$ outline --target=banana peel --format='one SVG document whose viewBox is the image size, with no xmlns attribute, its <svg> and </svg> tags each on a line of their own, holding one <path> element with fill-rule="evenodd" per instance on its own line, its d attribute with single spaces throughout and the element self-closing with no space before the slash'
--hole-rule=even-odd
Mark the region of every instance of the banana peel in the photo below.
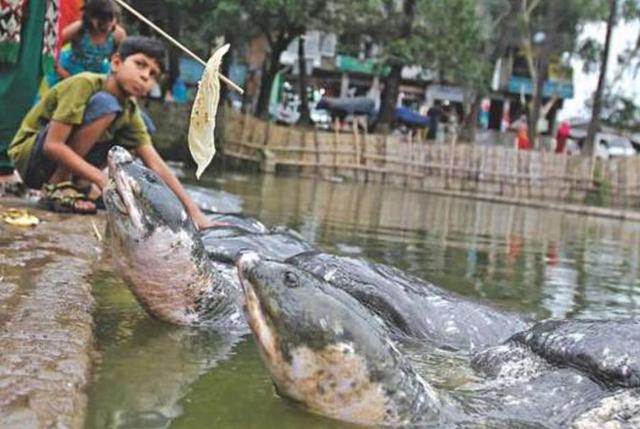
<svg viewBox="0 0 640 429">
<path fill-rule="evenodd" d="M 30 227 L 38 225 L 40 221 L 39 218 L 31 214 L 26 210 L 21 210 L 12 208 L 0 214 L 1 219 L 6 223 L 14 226 L 25 227 Z"/>
</svg>

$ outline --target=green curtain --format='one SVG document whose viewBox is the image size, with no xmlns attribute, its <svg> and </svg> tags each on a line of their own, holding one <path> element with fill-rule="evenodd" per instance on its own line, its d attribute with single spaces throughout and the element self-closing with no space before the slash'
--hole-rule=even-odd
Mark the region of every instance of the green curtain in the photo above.
<svg viewBox="0 0 640 429">
<path fill-rule="evenodd" d="M 13 172 L 13 167 L 7 155 L 7 149 L 23 118 L 33 104 L 42 76 L 42 50 L 45 12 L 46 2 L 42 0 L 29 0 L 26 19 L 22 27 L 21 41 L 18 60 L 16 64 L 0 64 L 0 174 L 9 174 Z"/>
</svg>

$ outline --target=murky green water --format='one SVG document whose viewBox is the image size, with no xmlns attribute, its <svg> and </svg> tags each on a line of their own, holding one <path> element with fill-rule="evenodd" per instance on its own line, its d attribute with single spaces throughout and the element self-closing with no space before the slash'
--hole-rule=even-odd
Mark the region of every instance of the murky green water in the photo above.
<svg viewBox="0 0 640 429">
<path fill-rule="evenodd" d="M 199 183 L 236 194 L 244 198 L 244 212 L 270 224 L 286 224 L 298 230 L 309 240 L 334 253 L 363 257 L 394 265 L 451 290 L 538 318 L 614 318 L 640 316 L 640 224 L 597 218 L 590 218 L 557 212 L 449 198 L 379 186 L 271 176 L 252 176 L 229 173 Z M 149 319 L 106 263 L 96 281 L 98 349 L 100 358 L 95 382 L 90 391 L 88 428 L 125 427 L 217 428 L 348 428 L 352 426 L 309 415 L 275 396 L 252 339 L 248 337 L 235 344 L 212 333 L 169 326 Z M 456 358 L 444 356 L 437 363 L 440 383 L 455 387 L 473 375 L 457 369 Z M 422 362 L 415 356 L 417 366 L 427 372 L 434 362 Z"/>
</svg>

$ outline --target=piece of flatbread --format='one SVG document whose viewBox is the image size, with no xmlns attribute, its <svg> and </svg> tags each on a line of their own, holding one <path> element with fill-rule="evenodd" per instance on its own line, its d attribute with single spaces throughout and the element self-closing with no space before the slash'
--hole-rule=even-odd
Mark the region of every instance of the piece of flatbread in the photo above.
<svg viewBox="0 0 640 429">
<path fill-rule="evenodd" d="M 206 167 L 209 165 L 215 154 L 214 132 L 220 92 L 219 71 L 223 55 L 229 50 L 230 44 L 225 44 L 216 50 L 208 61 L 198 87 L 197 93 L 192 108 L 188 136 L 189 149 L 192 156 L 197 165 L 196 177 L 199 179 Z"/>
</svg>

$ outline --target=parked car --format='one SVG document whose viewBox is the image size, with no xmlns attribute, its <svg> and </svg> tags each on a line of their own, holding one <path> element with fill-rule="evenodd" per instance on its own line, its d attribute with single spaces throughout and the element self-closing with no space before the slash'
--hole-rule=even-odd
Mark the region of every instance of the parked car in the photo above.
<svg viewBox="0 0 640 429">
<path fill-rule="evenodd" d="M 595 138 L 596 144 L 595 156 L 603 159 L 607 159 L 613 157 L 626 157 L 635 155 L 636 152 L 629 138 L 615 134 L 601 133 L 597 133 Z"/>
<path fill-rule="evenodd" d="M 637 153 L 630 139 L 627 137 L 611 133 L 598 132 L 595 137 L 596 146 L 595 149 L 595 156 L 602 159 L 606 159 L 618 157 L 624 157 L 633 156 Z M 572 154 L 578 154 L 582 152 L 586 136 L 578 139 L 573 138 L 568 140 L 567 145 L 567 153 Z"/>
<path fill-rule="evenodd" d="M 299 103 L 291 103 L 286 105 L 283 103 L 273 106 L 271 110 L 271 115 L 276 121 L 278 123 L 286 125 L 293 125 L 297 123 L 300 117 Z M 331 125 L 331 117 L 327 111 L 323 109 L 318 109 L 314 106 L 310 104 L 310 117 L 317 127 L 321 129 L 329 129 Z"/>
</svg>

